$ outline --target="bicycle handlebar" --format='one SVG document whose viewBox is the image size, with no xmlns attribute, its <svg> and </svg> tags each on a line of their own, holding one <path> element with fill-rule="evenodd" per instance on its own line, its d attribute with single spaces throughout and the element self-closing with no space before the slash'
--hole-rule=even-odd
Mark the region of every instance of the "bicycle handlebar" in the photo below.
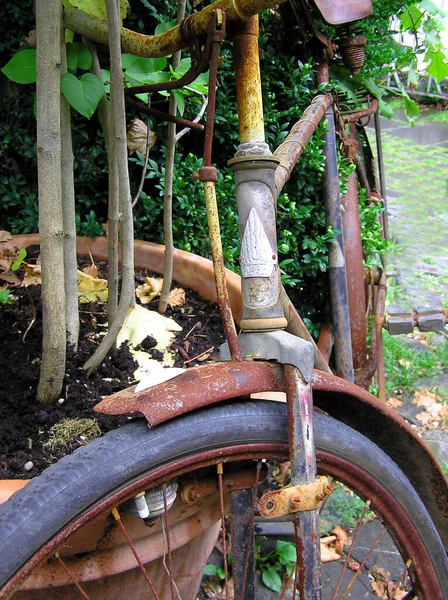
<svg viewBox="0 0 448 600">
<path fill-rule="evenodd" d="M 184 39 L 181 33 L 181 27 L 178 25 L 159 35 L 148 35 L 137 33 L 123 27 L 121 35 L 122 51 L 141 57 L 152 58 L 162 57 L 183 49 L 188 46 L 188 41 Z M 211 13 L 216 9 L 220 9 L 226 12 L 227 23 L 246 21 L 252 16 L 286 1 L 287 0 L 218 0 L 191 17 L 191 23 L 194 33 L 198 36 L 206 34 Z M 67 8 L 64 12 L 64 23 L 67 28 L 98 43 L 108 45 L 108 33 L 107 22 L 96 17 L 87 14 L 75 8 Z"/>
</svg>

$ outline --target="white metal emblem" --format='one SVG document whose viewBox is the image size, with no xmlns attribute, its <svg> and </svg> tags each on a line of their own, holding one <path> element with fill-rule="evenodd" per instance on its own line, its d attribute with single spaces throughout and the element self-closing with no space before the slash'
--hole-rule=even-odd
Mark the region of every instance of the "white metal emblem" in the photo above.
<svg viewBox="0 0 448 600">
<path fill-rule="evenodd" d="M 254 206 L 250 211 L 244 232 L 241 251 L 241 265 L 243 277 L 270 277 L 275 263 L 271 246 L 260 219 Z"/>
</svg>

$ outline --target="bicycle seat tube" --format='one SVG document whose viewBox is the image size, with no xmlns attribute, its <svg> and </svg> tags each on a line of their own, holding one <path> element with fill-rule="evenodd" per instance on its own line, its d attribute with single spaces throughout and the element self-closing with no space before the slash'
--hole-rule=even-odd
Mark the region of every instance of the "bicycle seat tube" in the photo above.
<svg viewBox="0 0 448 600">
<path fill-rule="evenodd" d="M 234 49 L 237 91 L 240 143 L 234 158 L 228 162 L 235 174 L 237 204 L 240 221 L 242 285 L 243 289 L 243 317 L 240 323 L 242 331 L 260 331 L 284 329 L 287 323 L 283 313 L 277 251 L 274 174 L 279 161 L 273 155 L 265 142 L 258 46 L 258 17 L 253 17 L 242 24 L 234 39 Z"/>
</svg>

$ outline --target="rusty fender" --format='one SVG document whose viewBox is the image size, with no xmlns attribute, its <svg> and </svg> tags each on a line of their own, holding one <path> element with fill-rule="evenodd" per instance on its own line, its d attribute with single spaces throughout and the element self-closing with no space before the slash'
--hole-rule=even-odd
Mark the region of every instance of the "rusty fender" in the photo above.
<svg viewBox="0 0 448 600">
<path fill-rule="evenodd" d="M 315 406 L 369 438 L 395 461 L 415 487 L 432 518 L 447 548 L 448 544 L 448 489 L 447 480 L 429 449 L 406 422 L 382 401 L 355 385 L 333 375 L 314 370 L 312 383 Z M 246 362 L 224 362 L 195 367 L 169 381 L 136 393 L 133 386 L 106 398 L 94 408 L 100 413 L 113 415 L 137 412 L 143 414 L 152 427 L 186 413 L 220 402 L 260 392 L 285 392 L 285 385 L 282 366 L 273 363 L 244 361 Z"/>
</svg>

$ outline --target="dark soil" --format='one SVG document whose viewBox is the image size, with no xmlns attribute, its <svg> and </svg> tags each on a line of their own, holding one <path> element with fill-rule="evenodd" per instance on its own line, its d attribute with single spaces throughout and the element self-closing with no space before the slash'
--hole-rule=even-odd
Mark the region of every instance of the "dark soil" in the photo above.
<svg viewBox="0 0 448 600">
<path fill-rule="evenodd" d="M 97 418 L 102 434 L 126 421 L 127 417 L 107 417 L 94 413 L 93 407 L 103 397 L 134 384 L 133 374 L 137 367 L 127 346 L 122 346 L 114 355 L 109 357 L 88 377 L 82 366 L 98 344 L 99 332 L 105 330 L 98 325 L 106 320 L 104 305 L 97 303 L 80 305 L 81 331 L 78 353 L 69 352 L 64 386 L 58 404 L 50 406 L 39 404 L 35 398 L 39 376 L 42 329 L 40 297 L 41 286 L 15 288 L 14 295 L 19 299 L 13 304 L 0 304 L 0 355 L 1 373 L 0 396 L 0 479 L 31 478 L 67 453 L 66 449 L 51 450 L 43 444 L 48 440 L 51 427 L 63 419 Z M 217 306 L 207 303 L 194 292 L 186 289 L 186 303 L 183 307 L 167 310 L 166 316 L 173 318 L 183 329 L 176 337 L 172 347 L 175 351 L 176 366 L 191 367 L 200 364 L 202 359 L 210 360 L 216 358 L 220 345 L 224 339 Z M 155 340 L 149 337 L 142 342 L 142 348 L 158 360 L 162 354 L 154 350 Z M 84 442 L 78 436 L 71 444 L 68 453 Z M 139 284 L 147 273 L 138 273 L 136 279 Z M 200 355 L 211 348 L 199 361 L 190 359 Z M 158 309 L 156 302 L 148 306 L 154 310 Z M 193 331 L 185 338 L 193 327 Z"/>
</svg>

